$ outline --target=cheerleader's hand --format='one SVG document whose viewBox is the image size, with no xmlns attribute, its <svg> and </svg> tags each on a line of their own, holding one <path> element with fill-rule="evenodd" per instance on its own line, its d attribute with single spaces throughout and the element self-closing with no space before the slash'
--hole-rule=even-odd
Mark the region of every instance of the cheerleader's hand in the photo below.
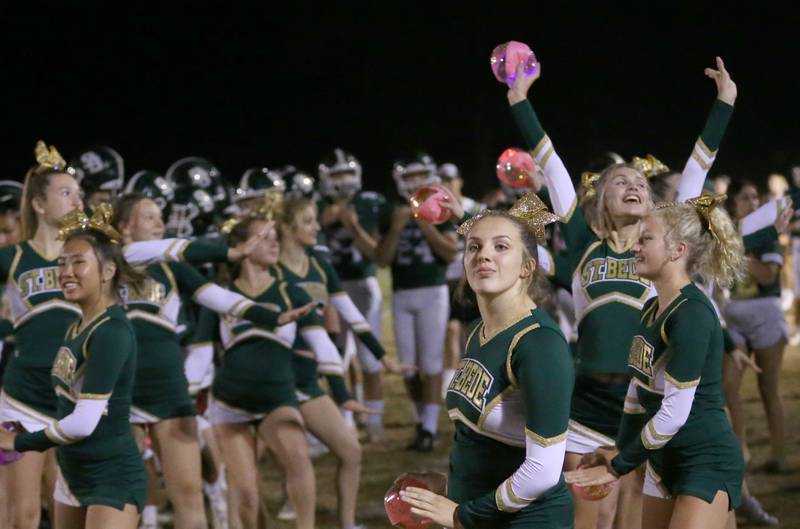
<svg viewBox="0 0 800 529">
<path fill-rule="evenodd" d="M 417 371 L 417 367 L 413 365 L 403 364 L 397 363 L 394 359 L 387 356 L 384 356 L 381 360 L 381 362 L 384 367 L 389 373 L 397 375 L 401 375 L 412 374 Z"/>
<path fill-rule="evenodd" d="M 791 199 L 787 198 L 784 208 L 778 215 L 774 223 L 775 229 L 779 234 L 787 232 L 790 226 L 793 217 L 796 211 L 792 207 L 793 204 Z"/>
<path fill-rule="evenodd" d="M 597 466 L 564 472 L 564 477 L 566 482 L 572 484 L 583 487 L 603 485 L 615 482 L 620 478 L 610 471 L 608 466 L 604 465 Z"/>
<path fill-rule="evenodd" d="M 4 427 L 0 426 L 0 450 L 9 451 L 13 451 L 15 442 L 16 433 L 7 431 Z"/>
<path fill-rule="evenodd" d="M 249 256 L 270 233 L 274 229 L 275 221 L 268 221 L 259 231 L 251 236 L 244 242 L 238 245 L 234 248 L 229 248 L 228 253 L 228 261 L 235 262 L 239 261 Z"/>
<path fill-rule="evenodd" d="M 716 61 L 717 69 L 707 68 L 704 71 L 705 75 L 715 81 L 717 88 L 717 98 L 726 103 L 733 106 L 738 94 L 737 88 L 725 66 L 721 57 L 717 56 Z"/>
<path fill-rule="evenodd" d="M 408 487 L 400 492 L 401 499 L 410 505 L 412 514 L 432 520 L 434 524 L 448 528 L 453 528 L 454 524 L 454 516 L 458 504 L 442 495 L 436 494 L 430 490 L 414 487 Z"/>
<path fill-rule="evenodd" d="M 350 399 L 341 404 L 341 408 L 355 413 L 374 414 L 379 414 L 383 412 L 377 409 L 369 408 L 360 403 L 356 400 Z"/>
<path fill-rule="evenodd" d="M 734 349 L 730 354 L 733 361 L 736 367 L 740 372 L 747 368 L 751 369 L 756 373 L 761 375 L 762 371 L 755 361 L 753 357 L 738 349 Z"/>
<path fill-rule="evenodd" d="M 317 302 L 311 302 L 298 308 L 289 310 L 281 313 L 278 318 L 277 325 L 281 326 L 298 320 L 310 313 L 318 304 Z"/>
<path fill-rule="evenodd" d="M 538 63 L 536 70 L 533 75 L 526 75 L 523 70 L 523 65 L 521 62 L 516 71 L 516 77 L 514 82 L 509 89 L 507 95 L 510 105 L 514 105 L 527 99 L 529 90 L 532 85 L 541 75 L 541 63 Z"/>
</svg>

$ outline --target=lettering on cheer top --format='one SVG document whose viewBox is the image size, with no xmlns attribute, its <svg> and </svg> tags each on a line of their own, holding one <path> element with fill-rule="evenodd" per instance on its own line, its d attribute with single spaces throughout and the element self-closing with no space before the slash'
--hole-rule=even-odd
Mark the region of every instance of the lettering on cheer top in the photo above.
<svg viewBox="0 0 800 529">
<path fill-rule="evenodd" d="M 644 375 L 651 378 L 653 377 L 653 361 L 654 347 L 650 344 L 641 336 L 638 335 L 633 338 L 629 354 L 628 361 L 629 365 Z"/>
<path fill-rule="evenodd" d="M 613 257 L 607 257 L 603 258 L 595 258 L 588 261 L 582 266 L 581 282 L 582 288 L 600 281 L 609 280 L 622 280 L 633 281 L 646 286 L 650 285 L 650 281 L 642 279 L 636 274 L 635 265 L 635 258 L 618 259 Z"/>
<path fill-rule="evenodd" d="M 58 267 L 45 267 L 29 270 L 21 274 L 17 280 L 21 297 L 25 299 L 35 294 L 55 292 L 60 292 L 61 290 L 58 280 Z"/>
<path fill-rule="evenodd" d="M 481 363 L 474 359 L 468 358 L 462 359 L 456 372 L 447 390 L 452 391 L 464 397 L 473 407 L 482 412 L 486 402 L 486 398 L 494 380 L 493 376 Z"/>
</svg>

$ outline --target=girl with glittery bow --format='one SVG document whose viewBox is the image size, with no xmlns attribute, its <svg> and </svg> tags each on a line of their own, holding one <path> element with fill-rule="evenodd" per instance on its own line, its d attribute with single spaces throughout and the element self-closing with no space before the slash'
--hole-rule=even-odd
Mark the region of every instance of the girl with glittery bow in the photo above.
<svg viewBox="0 0 800 529">
<path fill-rule="evenodd" d="M 659 294 L 645 303 L 628 355 L 631 378 L 626 394 L 623 417 L 615 449 L 601 449 L 583 459 L 586 469 L 565 472 L 565 480 L 578 486 L 588 487 L 609 484 L 646 463 L 642 526 L 649 528 L 723 529 L 729 518 L 729 511 L 740 503 L 744 466 L 741 450 L 725 413 L 722 386 L 723 333 L 716 310 L 705 293 L 691 281 L 697 274 L 726 287 L 742 276 L 744 263 L 743 243 L 732 221 L 719 205 L 726 197 L 705 195 L 685 202 L 661 205 L 641 220 L 641 236 L 633 247 L 639 276 L 652 282 Z"/>
<path fill-rule="evenodd" d="M 640 312 L 646 301 L 656 294 L 652 282 L 638 274 L 632 248 L 641 228 L 641 219 L 654 207 L 646 173 L 658 173 L 656 160 L 641 159 L 635 164 L 614 164 L 597 175 L 586 175 L 584 200 L 579 206 L 573 184 L 549 137 L 545 133 L 526 95 L 541 72 L 541 66 L 533 76 L 519 75 L 507 94 L 512 113 L 538 165 L 542 168 L 555 213 L 563 220 L 562 230 L 573 271 L 572 292 L 578 324 L 577 361 L 577 377 L 573 396 L 566 469 L 576 469 L 583 454 L 590 453 L 601 446 L 613 445 L 618 432 L 629 379 L 627 360 L 633 330 L 638 324 Z M 713 162 L 732 112 L 737 90 L 721 59 L 717 58 L 717 69 L 706 69 L 705 74 L 717 84 L 717 96 L 703 131 L 694 146 L 684 169 L 678 189 L 678 200 L 699 196 L 706 175 Z M 627 527 L 638 527 L 639 522 L 634 514 L 641 499 L 641 474 L 632 473 L 619 484 L 619 515 L 632 517 L 621 521 Z M 607 519 L 613 519 L 614 507 L 617 503 L 616 490 L 603 502 L 593 502 L 576 499 L 576 528 L 587 529 L 597 528 L 601 503 Z"/>
</svg>

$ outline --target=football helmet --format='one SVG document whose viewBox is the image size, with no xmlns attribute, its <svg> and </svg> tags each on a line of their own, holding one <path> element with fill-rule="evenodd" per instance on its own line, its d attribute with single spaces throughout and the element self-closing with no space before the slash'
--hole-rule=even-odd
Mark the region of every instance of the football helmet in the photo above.
<svg viewBox="0 0 800 529">
<path fill-rule="evenodd" d="M 180 159 L 171 165 L 164 176 L 173 184 L 176 194 L 180 193 L 185 195 L 187 191 L 199 189 L 204 191 L 216 202 L 225 202 L 226 192 L 223 180 L 220 172 L 214 164 L 204 158 L 192 156 Z"/>
<path fill-rule="evenodd" d="M 124 186 L 124 162 L 118 151 L 106 146 L 96 145 L 79 152 L 70 162 L 70 166 L 74 169 L 76 179 L 87 197 L 96 192 L 110 192 L 113 198 Z"/>
<path fill-rule="evenodd" d="M 155 171 L 141 170 L 134 174 L 127 182 L 124 189 L 124 194 L 139 193 L 153 200 L 161 209 L 165 218 L 169 218 L 171 206 L 175 196 L 174 188 L 171 182 Z"/>
<path fill-rule="evenodd" d="M 445 163 L 438 166 L 438 175 L 442 181 L 448 181 L 457 179 L 461 177 L 459 167 L 452 163 Z"/>
<path fill-rule="evenodd" d="M 327 197 L 332 198 L 344 196 L 351 196 L 362 189 L 362 167 L 359 161 L 354 155 L 339 148 L 337 148 L 322 159 L 318 167 L 318 172 L 321 193 Z"/>
<path fill-rule="evenodd" d="M 417 152 L 412 156 L 400 159 L 393 164 L 393 169 L 392 173 L 395 181 L 398 193 L 404 198 L 409 199 L 414 192 L 423 187 L 437 184 L 441 182 L 440 178 L 437 173 L 437 167 L 432 157 L 423 152 Z M 411 175 L 418 175 L 420 176 L 412 180 L 407 179 Z"/>
<path fill-rule="evenodd" d="M 316 180 L 311 175 L 304 171 L 298 169 L 294 166 L 288 165 L 283 167 L 280 171 L 283 179 L 286 183 L 287 188 L 286 193 L 286 197 L 301 197 L 316 201 L 318 194 L 316 190 Z"/>
<path fill-rule="evenodd" d="M 241 178 L 237 187 L 234 192 L 233 201 L 236 204 L 244 200 L 263 197 L 266 192 L 280 192 L 282 193 L 286 191 L 286 183 L 282 176 L 281 172 L 263 167 L 254 167 L 245 171 Z"/>
<path fill-rule="evenodd" d="M 11 212 L 17 212 L 20 210 L 23 185 L 19 182 L 12 180 L 0 180 L 0 214 L 3 214 Z"/>
</svg>

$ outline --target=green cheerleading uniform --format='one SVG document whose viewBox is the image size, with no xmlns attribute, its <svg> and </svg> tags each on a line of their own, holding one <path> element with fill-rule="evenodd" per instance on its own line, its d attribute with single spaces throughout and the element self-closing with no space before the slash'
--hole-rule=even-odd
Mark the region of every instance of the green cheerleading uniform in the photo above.
<svg viewBox="0 0 800 529">
<path fill-rule="evenodd" d="M 21 421 L 30 432 L 46 427 L 56 415 L 57 403 L 50 381 L 50 370 L 64 334 L 69 326 L 80 316 L 80 308 L 64 299 L 57 279 L 58 267 L 57 259 L 46 259 L 27 240 L 17 245 L 0 248 L 0 276 L 5 279 L 10 315 L 14 325 L 15 353 L 10 360 L 5 374 L 3 391 L 0 397 L 0 420 Z M 165 239 L 157 241 L 142 241 L 125 246 L 123 252 L 125 259 L 133 265 L 167 261 L 181 261 L 226 260 L 227 246 L 205 242 L 176 239 Z"/>
<path fill-rule="evenodd" d="M 450 456 L 447 497 L 459 504 L 455 514 L 466 529 L 481 528 L 530 527 L 571 528 L 573 523 L 572 503 L 562 476 L 574 372 L 570 350 L 556 323 L 540 308 L 536 308 L 523 318 L 487 340 L 483 336 L 483 324 L 479 321 L 469 334 L 465 353 L 448 388 L 446 399 L 449 417 L 455 422 L 455 434 Z"/>
<path fill-rule="evenodd" d="M 356 246 L 354 235 L 339 222 L 335 222 L 324 229 L 326 242 L 330 252 L 330 260 L 342 281 L 360 280 L 375 276 L 376 268 L 372 260 L 365 257 Z M 361 191 L 352 198 L 349 204 L 355 211 L 360 225 L 369 233 L 377 231 L 379 220 L 379 216 L 385 205 L 386 201 L 383 195 L 370 191 Z"/>
<path fill-rule="evenodd" d="M 688 284 L 659 316 L 658 299 L 649 300 L 642 313 L 640 325 L 630 347 L 629 360 L 632 377 L 625 403 L 625 410 L 617 442 L 620 452 L 612 461 L 613 468 L 621 476 L 647 461 L 645 494 L 658 497 L 693 496 L 711 503 L 719 489 L 728 493 L 731 509 L 739 506 L 744 467 L 741 449 L 725 413 L 722 386 L 723 334 L 715 310 L 705 294 L 693 284 Z"/>
<path fill-rule="evenodd" d="M 52 384 L 58 397 L 58 420 L 39 432 L 16 435 L 15 449 L 21 451 L 35 450 L 40 451 L 56 446 L 59 475 L 55 496 L 58 501 L 74 506 L 106 505 L 122 510 L 126 504 L 134 504 L 140 512 L 144 505 L 146 493 L 146 476 L 144 466 L 128 422 L 136 365 L 136 339 L 133 328 L 121 306 L 113 305 L 78 333 L 76 321 L 69 326 L 52 366 Z M 89 431 L 92 421 L 81 417 L 84 403 L 101 406 L 95 412 L 96 425 Z"/>
<path fill-rule="evenodd" d="M 592 374 L 627 374 L 627 354 L 633 330 L 638 324 L 639 314 L 647 300 L 656 295 L 652 283 L 636 275 L 634 255 L 630 248 L 617 248 L 608 239 L 601 239 L 591 230 L 577 201 L 577 196 L 568 173 L 528 100 L 511 106 L 512 114 L 537 164 L 543 169 L 554 212 L 562 218 L 561 233 L 565 241 L 572 272 L 571 288 L 578 325 L 578 338 L 576 356 L 577 379 L 572 404 L 571 438 L 568 450 L 577 453 L 589 453 L 599 446 L 613 443 L 619 427 L 628 383 L 607 384 L 592 378 Z M 678 200 L 683 201 L 701 195 L 706 175 L 712 165 L 734 107 L 715 99 L 702 133 L 695 143 L 682 174 L 678 190 Z"/>
<path fill-rule="evenodd" d="M 196 342 L 210 344 L 220 342 L 223 352 L 221 365 L 216 371 L 211 391 L 213 402 L 209 407 L 211 422 L 215 424 L 229 422 L 215 416 L 215 405 L 225 411 L 257 421 L 263 418 L 276 409 L 283 406 L 298 407 L 292 356 L 292 343 L 295 325 L 299 330 L 314 327 L 321 327 L 321 318 L 313 311 L 296 322 L 279 328 L 257 325 L 248 320 L 227 316 L 221 317 L 215 312 L 205 308 L 200 313 Z M 252 300 L 280 312 L 302 306 L 310 302 L 311 298 L 301 288 L 276 280 Z M 233 284 L 230 290 L 245 295 Z"/>
<path fill-rule="evenodd" d="M 313 250 L 308 250 L 308 266 L 304 272 L 296 272 L 279 263 L 273 269 L 278 280 L 297 286 L 306 292 L 312 300 L 322 305 L 332 303 L 345 322 L 350 325 L 358 339 L 379 359 L 385 355 L 384 349 L 372 333 L 368 323 L 341 286 L 338 274 L 330 263 Z M 325 375 L 335 401 L 341 404 L 351 398 L 345 387 L 338 367 L 332 371 L 320 364 L 310 352 L 312 348 L 298 332 L 292 346 L 295 351 L 293 358 L 297 391 L 302 402 L 323 396 L 325 393 L 319 384 L 319 373 Z"/>
</svg>

